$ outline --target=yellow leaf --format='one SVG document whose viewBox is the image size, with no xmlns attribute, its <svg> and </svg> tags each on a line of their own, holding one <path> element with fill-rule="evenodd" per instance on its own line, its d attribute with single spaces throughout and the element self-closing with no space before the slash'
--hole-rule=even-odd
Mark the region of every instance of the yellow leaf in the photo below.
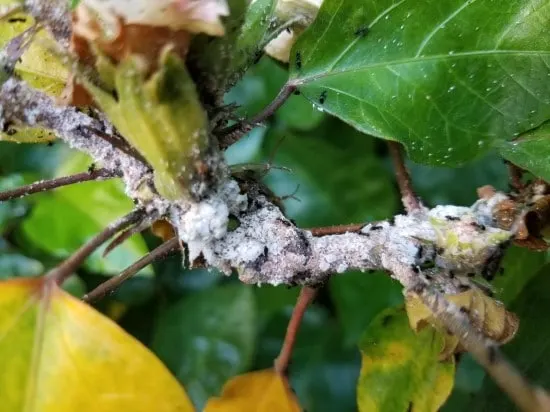
<svg viewBox="0 0 550 412">
<path fill-rule="evenodd" d="M 87 305 L 69 295 L 45 278 L 11 280 L 0 283 L 0 395 L 2 411 L 79 412 L 111 412 L 130 411 L 135 412 L 166 411 L 189 412 L 195 410 L 183 389 L 158 359 L 135 339 L 127 334 L 117 325 Z"/>
<path fill-rule="evenodd" d="M 205 408 L 204 412 L 298 412 L 302 410 L 296 398 L 291 392 L 285 380 L 273 370 L 269 369 L 240 375 L 235 377 L 225 384 L 221 397 L 210 399 Z"/>
<path fill-rule="evenodd" d="M 416 333 L 410 329 L 405 308 L 391 308 L 384 311 L 374 319 L 367 329 L 359 346 L 362 354 L 362 365 L 357 387 L 358 410 L 362 412 L 408 411 L 421 412 L 435 412 L 441 407 L 448 397 L 453 386 L 455 368 L 454 359 L 442 362 L 439 355 L 445 344 L 444 336 L 432 327 L 427 327 Z"/>
<path fill-rule="evenodd" d="M 501 344 L 507 343 L 514 337 L 519 325 L 519 321 L 516 315 L 506 310 L 502 303 L 498 302 L 485 294 L 480 290 L 476 288 L 472 288 L 465 292 L 454 295 L 446 295 L 445 298 L 459 307 L 468 315 L 473 326 L 487 337 Z M 406 307 L 410 325 L 413 330 L 418 331 L 428 324 L 434 325 L 442 330 L 444 330 L 434 317 L 431 311 L 421 301 L 418 297 L 410 295 L 406 299 Z M 446 339 L 445 347 L 442 354 L 446 356 L 451 354 L 457 350 L 458 342 L 457 338 L 447 334 Z"/>
<path fill-rule="evenodd" d="M 94 100 L 120 132 L 147 160 L 153 166 L 155 173 L 155 186 L 161 195 L 172 200 L 188 196 L 189 190 L 193 185 L 198 187 L 208 176 L 209 168 L 201 159 L 209 151 L 208 119 L 199 99 L 195 84 L 182 61 L 168 46 L 164 50 L 159 62 L 159 69 L 147 78 L 143 59 L 136 55 L 130 55 L 114 68 L 117 96 L 116 100 L 111 94 L 84 78 L 82 81 Z"/>
</svg>

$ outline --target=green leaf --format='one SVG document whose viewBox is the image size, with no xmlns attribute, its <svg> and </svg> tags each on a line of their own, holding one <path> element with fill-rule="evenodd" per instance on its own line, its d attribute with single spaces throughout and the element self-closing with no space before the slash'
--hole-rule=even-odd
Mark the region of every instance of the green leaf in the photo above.
<svg viewBox="0 0 550 412">
<path fill-rule="evenodd" d="M 455 378 L 455 384 L 451 395 L 441 409 L 441 412 L 462 412 L 466 410 L 473 395 L 481 389 L 485 375 L 485 372 L 482 366 L 477 363 L 469 353 L 464 353 L 460 358 L 458 362 Z"/>
<path fill-rule="evenodd" d="M 385 168 L 374 152 L 374 139 L 364 136 L 336 119 L 326 118 L 317 128 L 307 133 L 293 132 L 281 127 L 272 128 L 265 140 L 264 154 L 267 159 L 272 153 L 275 146 L 284 137 L 276 153 L 275 164 L 291 168 L 291 172 L 278 170 L 271 171 L 265 180 L 278 196 L 290 195 L 297 190 L 296 199 L 290 198 L 285 201 L 285 207 L 288 213 L 299 225 L 308 226 L 353 223 L 380 219 L 392 215 L 397 206 L 397 197 L 393 187 L 391 172 Z"/>
<path fill-rule="evenodd" d="M 44 273 L 44 266 L 40 262 L 17 253 L 0 253 L 0 279 L 4 280 L 15 277 L 32 277 L 40 275 Z"/>
<path fill-rule="evenodd" d="M 426 327 L 416 334 L 410 329 L 406 311 L 402 308 L 389 308 L 378 315 L 367 329 L 360 345 L 363 360 L 357 395 L 359 411 L 363 412 L 382 411 L 437 411 L 449 396 L 453 385 L 455 368 L 453 361 L 440 361 L 439 357 L 444 341 L 443 336 L 430 327 Z"/>
<path fill-rule="evenodd" d="M 213 288 L 193 295 L 177 302 L 159 315 L 152 345 L 154 351 L 184 385 L 189 395 L 197 407 L 201 410 L 209 396 L 218 395 L 224 383 L 231 377 L 246 370 L 252 358 L 255 340 L 256 310 L 252 288 L 238 283 L 230 286 Z"/>
<path fill-rule="evenodd" d="M 544 179 L 550 182 L 550 166 L 548 159 L 550 156 L 550 121 L 540 127 L 530 132 L 523 135 L 513 142 L 502 142 L 500 146 L 500 151 L 502 156 L 524 169 L 528 170 L 535 175 Z"/>
<path fill-rule="evenodd" d="M 235 103 L 239 105 L 237 112 L 243 116 L 251 116 L 259 112 L 270 103 L 284 85 L 288 77 L 287 71 L 274 61 L 266 58 L 250 68 L 241 81 L 226 94 L 225 99 L 226 104 Z M 303 131 L 312 129 L 319 124 L 325 115 L 302 97 L 292 95 L 275 114 L 275 118 L 285 123 L 289 128 Z"/>
<path fill-rule="evenodd" d="M 264 45 L 268 34 L 268 30 L 272 27 L 274 22 L 273 17 L 277 4 L 277 0 L 258 0 L 249 5 L 235 45 L 235 52 L 231 60 L 229 84 L 234 84 L 242 75 L 249 66 L 260 58 L 263 54 L 262 46 Z"/>
<path fill-rule="evenodd" d="M 498 190 L 507 191 L 509 179 L 507 169 L 501 158 L 494 154 L 490 154 L 461 167 L 453 168 L 427 166 L 409 162 L 409 166 L 416 192 L 425 203 L 432 207 L 437 205 L 448 204 L 471 206 L 478 198 L 476 189 L 489 183 Z"/>
<path fill-rule="evenodd" d="M 77 298 L 81 298 L 86 292 L 86 286 L 84 282 L 80 277 L 74 275 L 70 276 L 63 284 L 61 288 L 73 296 Z"/>
<path fill-rule="evenodd" d="M 538 252 L 523 248 L 512 246 L 506 253 L 501 264 L 501 270 L 492 283 L 496 293 L 495 298 L 507 305 L 511 303 L 522 291 L 532 278 L 537 275 L 539 271 L 548 261 L 547 253 Z"/>
<path fill-rule="evenodd" d="M 9 222 L 13 219 L 23 216 L 27 210 L 27 202 L 22 199 L 17 199 L 15 200 L 0 202 L 0 233 L 4 230 Z M 13 189 L 24 184 L 25 180 L 20 174 L 13 174 L 0 178 L 0 192 L 3 191 Z"/>
<path fill-rule="evenodd" d="M 339 0 L 325 0 L 313 25 L 298 39 L 291 54 L 290 80 L 312 102 L 366 133 L 403 142 L 413 161 L 436 165 L 458 165 L 483 154 L 497 142 L 510 139 L 539 125 L 550 118 L 550 41 L 548 0 L 510 0 L 495 7 L 493 0 L 429 0 L 425 1 L 393 0 L 362 2 Z"/>
<path fill-rule="evenodd" d="M 374 273 L 348 272 L 341 276 L 333 276 L 330 281 L 330 291 L 338 316 L 343 328 L 345 345 L 355 345 L 368 325 L 379 312 L 389 307 L 398 305 L 403 303 L 402 287 L 399 283 L 393 280 L 385 273 L 378 272 Z"/>
<path fill-rule="evenodd" d="M 294 345 L 291 364 L 289 370 L 291 386 L 295 391 L 304 410 L 319 412 L 355 412 L 355 384 L 359 375 L 360 362 L 358 350 L 343 347 L 341 339 L 342 332 L 334 318 L 329 317 L 327 310 L 316 303 L 309 306 L 302 320 L 299 332 Z M 279 353 L 290 317 L 291 311 L 289 307 L 277 312 L 261 329 L 260 337 L 257 347 L 255 369 L 272 367 L 273 360 Z"/>
<path fill-rule="evenodd" d="M 199 165 L 201 158 L 208 149 L 207 118 L 198 97 L 195 85 L 182 61 L 168 49 L 165 49 L 159 63 L 159 69 L 146 79 L 146 69 L 140 66 L 139 57 L 132 55 L 126 57 L 116 68 L 111 67 L 115 74 L 117 98 L 87 80 L 85 86 L 97 103 L 121 133 L 145 158 L 154 167 L 156 188 L 164 197 L 174 200 L 189 195 L 189 189 L 195 179 L 200 179 Z"/>
<path fill-rule="evenodd" d="M 240 29 L 246 17 L 247 10 L 249 6 L 247 0 L 227 0 L 230 11 L 230 15 L 224 23 L 226 34 L 220 37 L 213 37 L 205 35 L 198 35 L 194 37 L 187 59 L 193 67 L 196 67 L 199 78 L 197 82 L 214 101 L 218 101 L 239 76 L 235 71 L 242 73 L 242 69 L 236 69 L 243 57 L 242 52 L 237 46 L 241 32 Z"/>
<path fill-rule="evenodd" d="M 39 248 L 61 259 L 69 256 L 84 243 L 116 219 L 130 212 L 133 207 L 131 200 L 125 195 L 122 182 L 115 180 L 86 182 L 57 189 L 34 197 L 37 201 L 32 210 L 31 216 L 23 221 L 22 228 L 25 238 Z M 140 235 L 135 235 L 114 250 L 105 259 L 101 255 L 103 247 L 86 260 L 86 266 L 88 270 L 108 275 L 116 274 L 148 252 L 146 245 Z M 58 177 L 84 171 L 92 162 L 87 156 L 78 152 L 74 152 L 58 168 Z M 153 275 L 151 267 L 141 270 L 141 275 Z"/>
<path fill-rule="evenodd" d="M 286 313 L 291 313 L 299 295 L 300 288 L 298 287 L 289 288 L 282 286 L 263 285 L 254 289 L 256 299 L 256 303 L 258 311 L 258 319 L 262 324 L 268 322 L 273 316 L 282 311 Z"/>
<path fill-rule="evenodd" d="M 548 344 L 550 337 L 550 329 L 543 326 L 548 324 L 548 314 L 550 310 L 550 278 L 549 274 L 550 265 L 546 265 L 530 281 L 523 290 L 520 296 L 510 305 L 509 309 L 517 314 L 521 320 L 520 328 L 515 338 L 508 344 L 503 347 L 503 353 L 519 368 L 519 372 L 534 383 L 546 387 L 550 386 L 550 348 Z M 473 411 L 492 410 L 501 412 L 510 411 L 516 411 L 517 409 L 494 383 L 492 379 L 486 377 L 481 390 L 470 404 L 468 409 Z"/>
</svg>

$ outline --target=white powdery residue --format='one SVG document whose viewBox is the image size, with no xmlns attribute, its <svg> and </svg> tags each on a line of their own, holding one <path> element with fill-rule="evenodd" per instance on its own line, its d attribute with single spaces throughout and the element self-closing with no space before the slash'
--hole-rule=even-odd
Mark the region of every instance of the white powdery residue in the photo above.
<svg viewBox="0 0 550 412">
<path fill-rule="evenodd" d="M 27 121 L 27 124 L 31 126 L 37 124 L 37 121 L 38 117 L 41 113 L 40 107 L 38 106 L 36 107 L 28 108 L 24 110 L 24 114 Z"/>
<path fill-rule="evenodd" d="M 223 268 L 226 264 L 217 257 L 218 253 L 211 247 L 226 235 L 228 226 L 230 213 L 237 214 L 247 208 L 247 196 L 241 194 L 238 184 L 232 180 L 226 180 L 218 189 L 216 193 L 198 203 L 190 203 L 184 212 L 175 217 L 179 236 L 188 245 L 190 261 L 196 259 L 201 253 L 209 264 Z M 259 243 L 249 242 L 244 237 L 237 242 L 233 242 L 231 250 L 233 260 L 236 255 L 251 260 L 256 258 L 263 252 L 263 245 Z"/>
<path fill-rule="evenodd" d="M 337 273 L 343 273 L 348 269 L 348 265 L 344 264 L 346 263 L 340 263 L 336 269 Z"/>
<path fill-rule="evenodd" d="M 218 195 L 228 206 L 230 212 L 234 214 L 238 214 L 240 212 L 245 210 L 247 206 L 247 194 L 240 194 L 240 190 L 239 186 L 237 182 L 233 180 L 227 180 L 220 188 L 218 191 Z"/>
<path fill-rule="evenodd" d="M 472 205 L 471 210 L 476 216 L 478 222 L 488 226 L 493 226 L 493 212 L 495 207 L 501 202 L 508 199 L 508 196 L 499 192 L 487 199 L 481 199 Z"/>
<path fill-rule="evenodd" d="M 226 233 L 229 220 L 229 211 L 227 206 L 219 197 L 215 196 L 204 200 L 199 203 L 192 203 L 187 211 L 181 217 L 177 226 L 179 237 L 187 244 L 189 251 L 189 257 L 191 261 L 195 260 L 210 244 L 216 240 L 221 239 Z"/>
<path fill-rule="evenodd" d="M 467 207 L 455 206 L 451 206 L 447 205 L 443 206 L 440 205 L 433 208 L 433 209 L 429 210 L 428 215 L 435 218 L 442 220 L 448 219 L 448 217 L 461 218 L 471 214 L 471 209 Z"/>
</svg>

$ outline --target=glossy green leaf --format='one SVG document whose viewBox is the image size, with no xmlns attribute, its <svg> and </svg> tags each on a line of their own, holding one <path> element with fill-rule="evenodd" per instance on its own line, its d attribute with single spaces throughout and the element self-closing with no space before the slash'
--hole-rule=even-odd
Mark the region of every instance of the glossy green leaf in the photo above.
<svg viewBox="0 0 550 412">
<path fill-rule="evenodd" d="M 541 178 L 550 181 L 550 163 L 547 161 L 550 157 L 550 122 L 548 122 L 537 129 L 523 135 L 513 142 L 503 142 L 500 147 L 500 151 L 502 155 L 513 163 Z"/>
<path fill-rule="evenodd" d="M 503 347 L 503 351 L 524 376 L 534 383 L 546 388 L 550 387 L 550 348 L 548 344 L 550 337 L 550 329 L 544 326 L 548 324 L 548 314 L 550 310 L 550 265 L 545 265 L 525 287 L 520 295 L 508 308 L 517 314 L 521 320 L 520 328 L 516 337 L 508 344 Z M 467 408 L 473 411 L 492 410 L 501 412 L 510 411 L 516 411 L 517 409 L 495 384 L 490 378 L 486 377 L 481 390 Z"/>
<path fill-rule="evenodd" d="M 413 160 L 426 164 L 457 165 L 481 155 L 497 142 L 510 139 L 539 125 L 550 118 L 550 17 L 548 0 L 513 0 L 502 2 L 491 0 L 388 0 L 361 2 L 338 0 L 325 0 L 315 22 L 299 39 L 292 50 L 290 80 L 311 101 L 366 133 L 403 142 Z"/>
<path fill-rule="evenodd" d="M 397 207 L 397 197 L 393 187 L 392 175 L 374 155 L 374 139 L 364 136 L 336 119 L 326 118 L 318 127 L 308 133 L 292 132 L 284 128 L 273 128 L 265 140 L 264 155 L 267 159 L 273 152 L 275 145 L 280 144 L 276 152 L 274 164 L 290 168 L 292 172 L 277 170 L 271 171 L 265 180 L 278 196 L 292 195 L 294 191 L 297 199 L 289 198 L 285 200 L 285 207 L 289 215 L 301 226 L 309 226 L 352 223 L 379 219 L 391 216 Z"/>
<path fill-rule="evenodd" d="M 91 237 L 99 232 L 116 219 L 130 212 L 134 206 L 124 192 L 122 182 L 115 180 L 86 182 L 57 189 L 34 197 L 36 204 L 32 209 L 31 216 L 24 221 L 22 227 L 25 238 L 35 246 L 59 258 L 66 258 Z M 140 235 L 135 235 L 114 250 L 105 259 L 101 255 L 103 247 L 86 260 L 86 267 L 92 271 L 108 275 L 116 274 L 148 252 L 146 245 Z M 58 177 L 84 171 L 92 163 L 86 155 L 74 152 L 67 158 L 63 164 L 58 167 Z M 150 267 L 141 271 L 140 275 L 153 275 Z"/>
<path fill-rule="evenodd" d="M 445 338 L 429 326 L 416 333 L 411 330 L 406 312 L 403 308 L 390 308 L 378 315 L 367 329 L 359 346 L 362 354 L 362 367 L 357 389 L 357 399 L 360 412 L 410 411 L 417 412 L 431 411 L 436 412 L 449 396 L 453 385 L 455 368 L 452 360 L 442 362 L 439 358 Z"/>
<path fill-rule="evenodd" d="M 214 288 L 194 294 L 175 303 L 159 315 L 152 345 L 154 351 L 184 385 L 195 405 L 200 409 L 209 397 L 218 395 L 224 383 L 230 378 L 246 370 L 250 363 L 252 357 L 255 341 L 256 311 L 252 287 L 239 284 Z"/>
<path fill-rule="evenodd" d="M 398 305 L 403 303 L 402 285 L 393 280 L 385 273 L 378 272 L 374 273 L 349 272 L 341 276 L 335 276 L 330 279 L 330 291 L 338 316 L 343 328 L 345 345 L 356 345 L 368 325 L 379 312 L 389 307 Z"/>
</svg>

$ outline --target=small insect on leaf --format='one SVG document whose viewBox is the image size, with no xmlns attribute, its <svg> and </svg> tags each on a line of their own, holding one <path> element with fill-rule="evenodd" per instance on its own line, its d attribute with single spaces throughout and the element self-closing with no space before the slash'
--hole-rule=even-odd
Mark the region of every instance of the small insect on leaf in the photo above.
<svg viewBox="0 0 550 412">
<path fill-rule="evenodd" d="M 295 64 L 297 69 L 300 70 L 302 68 L 302 64 L 301 53 L 298 51 L 297 50 L 295 57 Z"/>
<path fill-rule="evenodd" d="M 355 29 L 354 35 L 360 37 L 360 38 L 364 37 L 368 34 L 370 30 L 368 26 L 367 25 L 359 27 L 356 31 Z"/>
<path fill-rule="evenodd" d="M 319 98 L 319 104 L 324 104 L 326 100 L 327 95 L 327 91 L 322 91 L 322 92 Z"/>
</svg>

